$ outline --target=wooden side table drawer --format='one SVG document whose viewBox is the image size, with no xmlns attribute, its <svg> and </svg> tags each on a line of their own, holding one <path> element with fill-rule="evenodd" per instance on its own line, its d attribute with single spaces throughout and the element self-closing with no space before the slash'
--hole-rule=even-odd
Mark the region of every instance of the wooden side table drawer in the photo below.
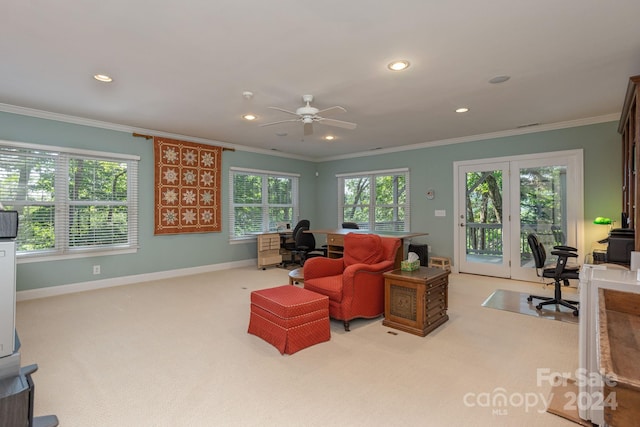
<svg viewBox="0 0 640 427">
<path fill-rule="evenodd" d="M 448 320 L 447 310 L 448 306 L 448 278 L 449 272 L 441 269 L 421 267 L 419 269 L 411 272 L 399 270 L 395 270 L 384 274 L 385 280 L 385 318 L 383 325 L 421 336 L 425 336 L 430 332 Z"/>
<path fill-rule="evenodd" d="M 444 287 L 435 292 L 431 292 L 430 295 L 425 291 L 425 299 L 424 304 L 428 311 L 430 311 L 436 308 L 446 311 L 446 304 L 445 291 Z"/>
</svg>

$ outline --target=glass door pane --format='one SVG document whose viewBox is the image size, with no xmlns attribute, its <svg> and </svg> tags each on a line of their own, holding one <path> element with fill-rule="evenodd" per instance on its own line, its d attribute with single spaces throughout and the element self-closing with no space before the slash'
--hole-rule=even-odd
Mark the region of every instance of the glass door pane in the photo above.
<svg viewBox="0 0 640 427">
<path fill-rule="evenodd" d="M 527 243 L 527 235 L 534 232 L 544 246 L 547 253 L 547 262 L 555 262 L 555 257 L 550 253 L 553 246 L 566 245 L 567 225 L 566 207 L 567 203 L 567 166 L 546 166 L 542 167 L 521 168 L 519 173 L 520 187 L 520 267 L 534 267 L 531 251 Z"/>
<path fill-rule="evenodd" d="M 514 205 L 511 210 L 513 243 L 511 257 L 514 261 L 511 270 L 511 278 L 522 280 L 542 281 L 537 275 L 530 247 L 527 242 L 527 236 L 531 233 L 535 233 L 545 249 L 547 255 L 546 264 L 555 264 L 557 258 L 551 254 L 554 246 L 562 245 L 580 248 L 581 240 L 582 196 L 581 179 L 581 160 L 580 153 L 550 156 L 511 162 L 511 176 L 518 177 L 518 184 L 514 183 L 512 200 L 519 200 L 519 205 Z M 581 257 L 569 259 L 570 264 L 580 264 Z"/>
<path fill-rule="evenodd" d="M 508 212 L 504 189 L 508 187 L 508 163 L 495 163 L 491 164 L 477 165 L 467 168 L 462 168 L 459 180 L 459 195 L 465 199 L 459 201 L 459 205 L 464 207 L 464 212 L 459 215 L 460 237 L 459 247 L 462 251 L 460 259 L 460 271 L 465 273 L 480 274 L 504 277 L 508 277 L 509 271 L 508 249 L 509 243 L 509 228 L 504 226 L 505 222 L 504 212 Z"/>
</svg>

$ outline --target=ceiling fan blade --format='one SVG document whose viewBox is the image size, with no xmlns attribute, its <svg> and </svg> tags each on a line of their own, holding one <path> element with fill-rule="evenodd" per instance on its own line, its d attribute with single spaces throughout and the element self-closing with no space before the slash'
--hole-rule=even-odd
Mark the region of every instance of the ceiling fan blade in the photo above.
<svg viewBox="0 0 640 427">
<path fill-rule="evenodd" d="M 288 122 L 296 122 L 300 120 L 298 119 L 287 119 L 289 120 L 284 120 L 273 122 L 268 123 L 259 125 L 261 127 L 273 125 Z"/>
<path fill-rule="evenodd" d="M 343 121 L 332 119 L 320 118 L 318 121 L 323 124 L 326 125 L 338 127 L 353 130 L 357 127 L 357 124 L 350 122 Z"/>
<path fill-rule="evenodd" d="M 348 111 L 344 108 L 340 106 L 334 106 L 319 111 L 315 114 L 322 115 L 326 115 L 326 113 L 333 113 L 338 111 L 343 112 L 344 112 Z"/>
<path fill-rule="evenodd" d="M 311 123 L 305 123 L 304 126 L 304 135 L 307 136 L 313 134 L 313 128 Z"/>
<path fill-rule="evenodd" d="M 276 110 L 290 114 L 298 116 L 296 115 L 299 115 L 295 112 L 294 112 L 277 107 L 270 106 L 269 109 L 273 109 Z"/>
</svg>

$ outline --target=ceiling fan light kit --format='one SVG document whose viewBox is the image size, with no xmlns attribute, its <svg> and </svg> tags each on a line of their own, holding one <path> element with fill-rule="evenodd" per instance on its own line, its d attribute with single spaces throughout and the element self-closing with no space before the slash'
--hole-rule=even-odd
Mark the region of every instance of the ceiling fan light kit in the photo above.
<svg viewBox="0 0 640 427">
<path fill-rule="evenodd" d="M 340 106 L 335 106 L 320 110 L 310 105 L 313 100 L 313 95 L 303 95 L 302 98 L 306 105 L 302 107 L 297 108 L 295 112 L 278 107 L 268 107 L 271 109 L 277 110 L 285 113 L 297 116 L 296 118 L 273 122 L 260 125 L 262 127 L 288 122 L 302 122 L 304 126 L 304 135 L 310 135 L 314 132 L 312 126 L 314 122 L 336 127 L 352 130 L 356 128 L 357 124 L 355 123 L 326 118 L 321 115 L 337 111 L 346 112 L 346 109 Z"/>
</svg>

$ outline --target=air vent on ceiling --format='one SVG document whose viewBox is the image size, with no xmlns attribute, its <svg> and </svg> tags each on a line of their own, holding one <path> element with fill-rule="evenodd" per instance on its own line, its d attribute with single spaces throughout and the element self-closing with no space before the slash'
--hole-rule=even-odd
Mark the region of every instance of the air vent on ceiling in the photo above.
<svg viewBox="0 0 640 427">
<path fill-rule="evenodd" d="M 517 126 L 517 128 L 526 128 L 540 125 L 540 123 L 529 123 L 531 124 L 526 124 Z"/>
</svg>

